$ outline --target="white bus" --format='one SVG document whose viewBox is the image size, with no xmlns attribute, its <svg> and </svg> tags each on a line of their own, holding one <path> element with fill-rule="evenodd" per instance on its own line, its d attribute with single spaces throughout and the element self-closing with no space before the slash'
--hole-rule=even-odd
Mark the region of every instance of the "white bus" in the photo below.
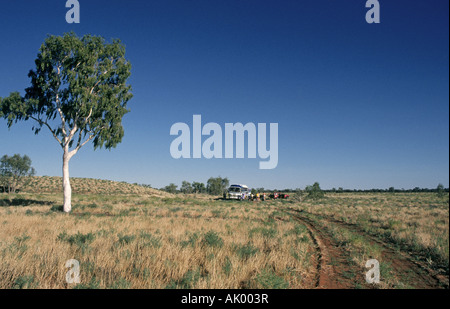
<svg viewBox="0 0 450 309">
<path fill-rule="evenodd" d="M 235 184 L 230 186 L 225 194 L 224 198 L 227 199 L 238 199 L 236 200 L 248 199 L 250 195 L 251 191 L 249 190 L 248 186 L 244 185 L 239 185 Z"/>
</svg>

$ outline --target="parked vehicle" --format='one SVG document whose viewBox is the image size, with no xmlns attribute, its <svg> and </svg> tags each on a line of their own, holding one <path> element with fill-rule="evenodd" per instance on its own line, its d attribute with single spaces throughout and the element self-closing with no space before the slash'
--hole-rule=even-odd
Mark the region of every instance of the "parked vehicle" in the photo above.
<svg viewBox="0 0 450 309">
<path fill-rule="evenodd" d="M 274 199 L 288 199 L 289 197 L 289 195 L 287 194 L 275 192 L 271 194 L 270 193 L 269 198 Z"/>
<path fill-rule="evenodd" d="M 269 198 L 274 199 L 278 199 L 279 197 L 279 193 L 277 192 L 275 192 L 271 194 L 270 193 Z"/>
<path fill-rule="evenodd" d="M 231 185 L 227 191 L 224 195 L 225 200 L 226 199 L 231 199 L 242 200 L 249 199 L 251 191 L 249 190 L 248 186 L 244 185 L 240 185 L 234 184 L 236 185 Z"/>
</svg>

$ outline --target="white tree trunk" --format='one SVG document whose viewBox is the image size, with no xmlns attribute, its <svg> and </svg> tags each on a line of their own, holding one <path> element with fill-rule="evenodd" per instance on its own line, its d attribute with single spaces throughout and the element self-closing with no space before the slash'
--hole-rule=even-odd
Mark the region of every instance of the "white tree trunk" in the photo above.
<svg viewBox="0 0 450 309">
<path fill-rule="evenodd" d="M 71 210 L 71 194 L 72 192 L 70 183 L 69 172 L 69 161 L 71 157 L 68 152 L 64 151 L 63 160 L 63 187 L 64 203 L 63 208 L 64 212 L 69 213 Z"/>
</svg>

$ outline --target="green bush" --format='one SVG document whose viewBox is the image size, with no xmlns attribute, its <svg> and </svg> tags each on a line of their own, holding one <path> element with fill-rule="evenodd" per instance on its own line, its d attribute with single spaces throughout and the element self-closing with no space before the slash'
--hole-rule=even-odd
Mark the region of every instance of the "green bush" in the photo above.
<svg viewBox="0 0 450 309">
<path fill-rule="evenodd" d="M 89 283 L 85 284 L 78 284 L 74 286 L 74 289 L 100 289 L 100 281 L 98 280 L 94 277 L 92 277 Z"/>
<path fill-rule="evenodd" d="M 273 269 L 269 268 L 265 268 L 262 272 L 258 274 L 255 280 L 258 286 L 258 287 L 266 289 L 285 289 L 289 288 L 289 283 L 286 281 L 281 277 L 277 275 Z"/>
<path fill-rule="evenodd" d="M 123 235 L 119 234 L 118 237 L 119 238 L 118 241 L 120 245 L 124 245 L 132 243 L 135 240 L 136 236 L 132 235 Z"/>
<path fill-rule="evenodd" d="M 75 245 L 82 250 L 82 253 L 85 253 L 89 246 L 94 240 L 96 236 L 92 233 L 83 234 L 79 232 L 77 234 L 71 235 L 70 236 L 64 231 L 58 235 L 57 240 L 62 241 L 68 242 L 71 245 Z"/>
<path fill-rule="evenodd" d="M 307 198 L 315 200 L 319 199 L 324 198 L 325 194 L 320 187 L 319 183 L 317 182 L 316 182 L 311 186 L 307 186 L 305 190 L 308 193 Z"/>
<path fill-rule="evenodd" d="M 15 280 L 13 287 L 15 289 L 32 289 L 36 288 L 37 284 L 34 280 L 34 276 L 21 276 Z"/>
<path fill-rule="evenodd" d="M 239 257 L 243 260 L 247 260 L 249 258 L 255 255 L 259 252 L 259 249 L 253 246 L 254 245 L 250 242 L 246 243 L 248 244 L 242 245 L 236 245 L 234 246 L 234 250 Z"/>
<path fill-rule="evenodd" d="M 225 261 L 222 269 L 226 276 L 229 276 L 232 270 L 232 263 L 228 256 L 225 259 Z"/>
<path fill-rule="evenodd" d="M 195 247 L 195 245 L 199 237 L 198 233 L 192 233 L 194 234 L 190 234 L 187 241 L 182 241 L 181 240 L 180 245 L 184 248 L 188 246 Z"/>
<path fill-rule="evenodd" d="M 171 280 L 167 286 L 166 285 L 166 289 L 192 289 L 202 276 L 200 270 L 198 269 L 196 270 L 188 270 L 183 276 L 183 277 L 178 280 Z"/>
<path fill-rule="evenodd" d="M 221 248 L 223 245 L 223 240 L 216 232 L 212 231 L 208 231 L 204 236 L 202 242 L 202 244 L 208 246 L 217 248 Z"/>
<path fill-rule="evenodd" d="M 120 279 L 114 282 L 110 287 L 110 289 L 130 289 L 132 285 L 132 284 L 123 278 L 120 278 Z"/>
<path fill-rule="evenodd" d="M 161 240 L 159 237 L 155 237 L 149 233 L 145 232 L 146 231 L 141 231 L 140 238 L 140 243 L 143 247 L 147 247 L 160 248 L 162 244 L 161 245 Z"/>
</svg>

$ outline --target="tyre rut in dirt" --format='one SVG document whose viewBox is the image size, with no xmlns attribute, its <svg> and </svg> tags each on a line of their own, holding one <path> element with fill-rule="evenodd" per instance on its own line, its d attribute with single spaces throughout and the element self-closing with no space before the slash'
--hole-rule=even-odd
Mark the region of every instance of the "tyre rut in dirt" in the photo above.
<svg viewBox="0 0 450 309">
<path fill-rule="evenodd" d="M 382 248 L 382 257 L 391 263 L 392 266 L 400 278 L 410 278 L 406 281 L 414 287 L 414 288 L 423 289 L 449 288 L 449 278 L 441 275 L 436 274 L 433 270 L 428 267 L 421 262 L 417 261 L 407 253 L 400 251 L 389 244 L 383 241 L 378 238 L 367 233 L 359 226 L 341 221 L 331 218 L 324 218 L 328 221 L 338 225 L 343 228 L 345 228 L 367 239 L 370 243 L 375 244 Z"/>
<path fill-rule="evenodd" d="M 345 229 L 362 237 L 370 244 L 374 244 L 381 248 L 381 258 L 390 264 L 400 280 L 414 288 L 421 289 L 436 289 L 443 288 L 448 289 L 449 285 L 448 277 L 438 275 L 423 263 L 417 261 L 407 253 L 400 251 L 389 244 L 372 235 L 369 234 L 356 224 L 348 223 L 331 218 L 307 213 L 307 215 L 316 218 L 313 220 L 318 220 L 332 224 L 338 225 L 340 228 Z M 288 208 L 292 216 L 301 217 L 302 222 L 307 222 L 314 223 L 314 221 L 303 214 L 303 211 L 293 208 Z"/>
<path fill-rule="evenodd" d="M 308 218 L 300 215 L 298 213 L 282 209 L 282 211 L 288 214 L 307 228 L 310 236 L 311 237 L 316 248 L 316 257 L 317 263 L 316 267 L 317 271 L 315 283 L 315 288 L 330 289 L 349 289 L 354 288 L 357 283 L 364 285 L 363 275 L 357 275 L 361 273 L 359 268 L 350 261 L 348 255 L 343 248 L 340 248 L 337 243 L 333 241 L 332 237 L 325 231 L 317 228 L 314 222 Z"/>
</svg>

